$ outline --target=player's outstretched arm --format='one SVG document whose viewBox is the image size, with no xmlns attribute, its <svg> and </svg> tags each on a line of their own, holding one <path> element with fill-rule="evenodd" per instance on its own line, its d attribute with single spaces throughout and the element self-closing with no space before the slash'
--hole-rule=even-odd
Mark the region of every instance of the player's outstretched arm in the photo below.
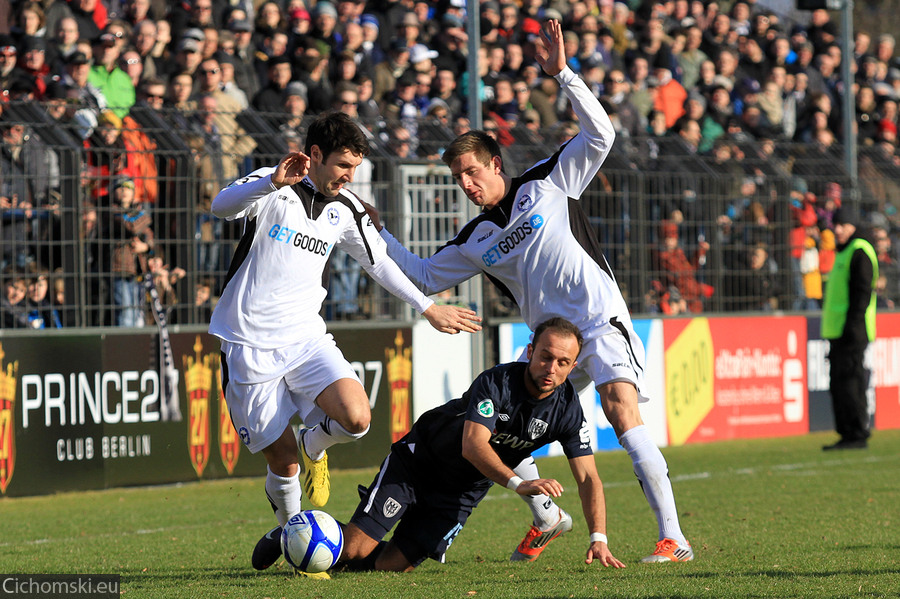
<svg viewBox="0 0 900 599">
<path fill-rule="evenodd" d="M 606 517 L 605 498 L 601 481 L 597 472 L 593 455 L 570 458 L 569 463 L 577 484 L 584 514 L 590 533 L 599 533 L 600 541 L 592 538 L 586 554 L 585 563 L 590 565 L 596 559 L 606 567 L 625 568 L 624 564 L 611 554 L 606 537 Z"/>
<path fill-rule="evenodd" d="M 471 309 L 450 305 L 440 305 L 434 304 L 427 308 L 422 314 L 436 330 L 446 333 L 455 334 L 463 332 L 475 333 L 481 330 L 480 323 L 482 319 Z"/>
</svg>

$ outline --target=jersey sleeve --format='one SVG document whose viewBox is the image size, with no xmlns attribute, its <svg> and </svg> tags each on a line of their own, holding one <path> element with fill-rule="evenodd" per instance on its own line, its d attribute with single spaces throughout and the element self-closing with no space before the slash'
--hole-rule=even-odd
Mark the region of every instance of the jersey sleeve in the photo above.
<svg viewBox="0 0 900 599">
<path fill-rule="evenodd" d="M 271 174 L 275 171 L 275 167 L 265 167 L 255 171 L 244 177 L 233 182 L 219 192 L 213 200 L 211 210 L 215 216 L 229 220 L 234 220 L 245 217 L 253 218 L 257 214 L 260 200 L 277 190 L 271 180 Z"/>
<path fill-rule="evenodd" d="M 466 413 L 466 420 L 480 424 L 486 427 L 491 431 L 495 431 L 499 412 L 499 402 L 501 397 L 490 375 L 491 371 L 486 371 L 477 377 L 466 393 L 469 401 Z"/>
<path fill-rule="evenodd" d="M 378 234 L 370 217 L 358 203 L 351 200 L 348 205 L 354 216 L 352 222 L 347 225 L 337 243 L 338 248 L 346 252 L 360 264 L 372 278 L 388 291 L 411 306 L 420 314 L 429 308 L 434 302 L 425 295 L 403 272 L 400 268 L 388 255 L 385 241 Z"/>
<path fill-rule="evenodd" d="M 550 180 L 572 198 L 579 198 L 595 176 L 611 149 L 615 138 L 615 131 L 612 123 L 604 108 L 580 77 L 567 66 L 556 78 L 576 113 L 581 131 L 560 150 L 556 165 L 549 176 Z"/>
<path fill-rule="evenodd" d="M 480 273 L 480 269 L 467 260 L 457 245 L 451 243 L 444 246 L 429 258 L 421 258 L 407 249 L 384 227 L 381 232 L 381 237 L 386 243 L 388 255 L 395 261 L 410 280 L 427 295 L 440 292 L 455 286 Z"/>
</svg>

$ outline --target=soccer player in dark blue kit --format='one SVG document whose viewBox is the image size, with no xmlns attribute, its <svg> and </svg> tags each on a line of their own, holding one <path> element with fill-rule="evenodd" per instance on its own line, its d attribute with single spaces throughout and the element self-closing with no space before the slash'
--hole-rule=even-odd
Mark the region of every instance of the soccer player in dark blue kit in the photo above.
<svg viewBox="0 0 900 599">
<path fill-rule="evenodd" d="M 563 318 L 553 318 L 538 325 L 528 349 L 528 362 L 505 363 L 481 373 L 462 397 L 422 414 L 407 435 L 394 444 L 369 489 L 361 490 L 361 502 L 344 530 L 344 547 L 340 562 L 349 569 L 409 572 L 428 558 L 443 562 L 444 555 L 474 509 L 495 482 L 521 495 L 545 494 L 558 498 L 564 489 L 555 479 L 522 480 L 511 470 L 535 450 L 554 441 L 560 441 L 576 481 L 591 539 L 584 560 L 589 564 L 598 559 L 604 566 L 625 567 L 609 550 L 606 534 L 605 498 L 591 448 L 587 425 L 574 385 L 566 379 L 574 367 L 584 341 L 577 327 Z M 396 524 L 396 529 L 390 541 L 381 540 Z"/>
</svg>

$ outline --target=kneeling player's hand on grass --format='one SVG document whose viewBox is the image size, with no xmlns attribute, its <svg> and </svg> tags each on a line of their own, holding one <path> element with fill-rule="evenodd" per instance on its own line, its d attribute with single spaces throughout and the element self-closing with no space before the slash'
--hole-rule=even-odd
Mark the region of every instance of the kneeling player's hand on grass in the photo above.
<svg viewBox="0 0 900 599">
<path fill-rule="evenodd" d="M 626 566 L 619 560 L 612 555 L 606 543 L 598 541 L 592 542 L 587 552 L 585 563 L 590 564 L 596 559 L 606 567 L 612 566 L 616 568 L 625 568 Z"/>
<path fill-rule="evenodd" d="M 435 329 L 441 332 L 452 334 L 456 334 L 460 332 L 467 332 L 472 333 L 480 331 L 482 327 L 480 325 L 481 319 L 473 310 L 457 306 L 434 304 L 424 311 L 423 315 Z"/>
</svg>

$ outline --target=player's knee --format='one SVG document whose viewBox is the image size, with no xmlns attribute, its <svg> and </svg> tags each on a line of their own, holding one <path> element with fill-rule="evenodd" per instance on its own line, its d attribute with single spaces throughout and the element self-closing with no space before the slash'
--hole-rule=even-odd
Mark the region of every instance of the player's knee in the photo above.
<svg viewBox="0 0 900 599">
<path fill-rule="evenodd" d="M 341 425 L 351 434 L 361 436 L 367 432 L 371 421 L 371 412 L 366 405 L 366 409 L 361 409 L 349 411 L 347 415 L 340 421 Z"/>
</svg>

